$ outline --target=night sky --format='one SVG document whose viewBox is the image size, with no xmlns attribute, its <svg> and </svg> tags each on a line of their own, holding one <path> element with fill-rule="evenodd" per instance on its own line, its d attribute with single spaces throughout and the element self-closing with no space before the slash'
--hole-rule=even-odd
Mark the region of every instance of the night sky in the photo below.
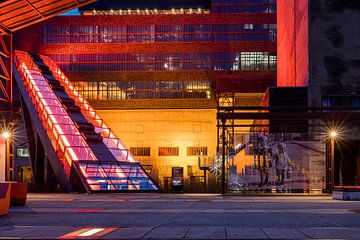
<svg viewBox="0 0 360 240">
<path fill-rule="evenodd" d="M 88 5 L 84 7 L 80 8 L 80 11 L 85 10 L 90 10 L 97 9 L 95 10 L 124 9 L 153 9 L 155 8 L 160 9 L 183 8 L 205 8 L 210 9 L 210 0 L 98 0 L 98 2 Z"/>
</svg>

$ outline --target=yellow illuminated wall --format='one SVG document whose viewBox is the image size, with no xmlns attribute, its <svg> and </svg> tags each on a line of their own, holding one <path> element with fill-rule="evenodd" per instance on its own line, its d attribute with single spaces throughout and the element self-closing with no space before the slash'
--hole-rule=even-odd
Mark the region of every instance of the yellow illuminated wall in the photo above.
<svg viewBox="0 0 360 240">
<path fill-rule="evenodd" d="M 202 175 L 202 173 L 198 168 L 198 156 L 187 156 L 187 147 L 194 147 L 196 146 L 207 147 L 208 156 L 213 156 L 216 152 L 216 109 L 168 109 L 164 110 L 158 109 L 155 110 L 145 109 L 139 110 L 98 110 L 99 114 L 125 144 L 127 148 L 134 147 L 150 147 L 150 156 L 136 158 L 144 165 L 153 165 L 153 170 L 152 175 L 162 186 L 164 177 L 171 177 L 172 167 L 184 167 L 184 177 L 187 178 L 191 175 Z M 179 147 L 179 156 L 159 156 L 158 147 Z"/>
</svg>

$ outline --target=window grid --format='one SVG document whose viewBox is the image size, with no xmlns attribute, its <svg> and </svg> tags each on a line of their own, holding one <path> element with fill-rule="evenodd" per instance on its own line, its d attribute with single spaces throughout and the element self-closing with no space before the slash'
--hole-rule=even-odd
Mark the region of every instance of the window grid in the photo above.
<svg viewBox="0 0 360 240">
<path fill-rule="evenodd" d="M 86 99 L 101 100 L 119 100 L 142 99 L 211 99 L 211 90 L 209 81 L 197 81 L 137 81 L 121 82 L 117 81 L 99 82 L 73 82 L 76 88 Z"/>
<path fill-rule="evenodd" d="M 153 71 L 157 70 L 164 71 L 187 70 L 256 70 L 275 70 L 277 58 L 275 53 L 267 52 L 246 52 L 234 53 L 221 53 L 172 53 L 150 54 L 67 54 L 50 54 L 49 56 L 65 71 L 72 71 L 76 72 L 81 71 Z"/>
<path fill-rule="evenodd" d="M 158 155 L 161 156 L 179 156 L 179 147 L 159 147 L 158 150 Z"/>
<path fill-rule="evenodd" d="M 130 147 L 130 152 L 135 156 L 150 156 L 150 147 Z"/>
<path fill-rule="evenodd" d="M 248 23 L 244 24 L 195 24 L 173 25 L 149 25 L 95 26 L 43 26 L 43 43 L 95 43 L 99 42 L 103 43 L 112 42 L 124 43 L 129 42 L 211 42 L 244 41 L 276 41 L 276 24 L 255 24 Z"/>
<path fill-rule="evenodd" d="M 207 156 L 208 152 L 207 154 L 207 147 L 187 147 L 187 156 L 201 156 L 199 155 Z"/>
</svg>

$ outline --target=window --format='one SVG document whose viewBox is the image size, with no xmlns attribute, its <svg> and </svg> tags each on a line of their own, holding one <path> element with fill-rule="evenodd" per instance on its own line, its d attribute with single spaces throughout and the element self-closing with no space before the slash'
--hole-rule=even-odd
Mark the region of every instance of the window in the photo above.
<svg viewBox="0 0 360 240">
<path fill-rule="evenodd" d="M 158 151 L 159 149 L 158 155 L 161 156 L 179 156 L 179 147 L 159 147 Z"/>
<path fill-rule="evenodd" d="M 150 156 L 150 147 L 130 147 L 130 152 L 135 156 Z"/>
<path fill-rule="evenodd" d="M 182 25 L 178 24 L 170 25 L 117 25 L 103 26 L 99 25 L 85 26 L 43 26 L 43 43 L 47 44 L 60 43 L 115 43 L 138 42 L 208 42 L 247 41 L 276 41 L 276 23 L 266 22 L 262 23 L 228 24 L 186 24 Z"/>
<path fill-rule="evenodd" d="M 266 52 L 226 52 L 206 53 L 157 53 L 156 54 L 150 53 L 145 54 L 141 53 L 121 54 L 50 54 L 49 56 L 65 71 L 72 71 L 76 72 L 89 71 L 163 71 L 186 70 L 272 70 L 276 70 L 276 53 Z"/>
<path fill-rule="evenodd" d="M 187 156 L 197 156 L 202 155 L 207 156 L 208 152 L 207 154 L 207 147 L 187 147 Z"/>
<path fill-rule="evenodd" d="M 138 99 L 211 99 L 211 92 L 210 81 L 199 81 L 195 80 L 191 81 L 152 81 L 110 81 L 88 82 L 73 82 L 78 92 L 87 99 L 106 100 L 115 100 Z"/>
<path fill-rule="evenodd" d="M 19 157 L 29 157 L 29 150 L 26 148 L 18 148 L 16 152 L 16 156 Z"/>
</svg>

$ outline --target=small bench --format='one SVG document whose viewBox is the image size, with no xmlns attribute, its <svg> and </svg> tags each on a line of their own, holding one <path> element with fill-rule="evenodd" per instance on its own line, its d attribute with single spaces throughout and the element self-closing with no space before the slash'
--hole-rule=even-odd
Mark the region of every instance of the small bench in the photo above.
<svg viewBox="0 0 360 240">
<path fill-rule="evenodd" d="M 0 216 L 2 215 L 6 215 L 8 214 L 8 210 L 10 205 L 10 184 L 8 183 L 0 183 Z"/>
<path fill-rule="evenodd" d="M 333 198 L 333 199 L 342 200 L 355 200 L 360 201 L 360 186 L 335 186 L 332 194 Z"/>
</svg>

